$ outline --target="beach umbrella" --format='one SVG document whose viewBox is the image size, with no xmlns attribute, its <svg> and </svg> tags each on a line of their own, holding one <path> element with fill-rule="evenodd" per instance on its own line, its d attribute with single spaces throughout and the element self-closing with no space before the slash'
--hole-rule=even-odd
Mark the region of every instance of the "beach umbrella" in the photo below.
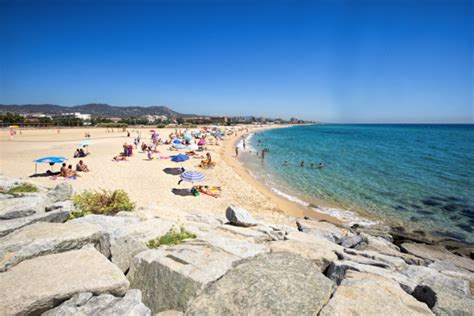
<svg viewBox="0 0 474 316">
<path fill-rule="evenodd" d="M 204 181 L 205 177 L 203 173 L 198 171 L 193 171 L 189 170 L 180 174 L 180 177 L 182 181 L 190 182 L 194 183 L 196 182 L 200 182 Z"/>
<path fill-rule="evenodd" d="M 171 155 L 171 160 L 175 162 L 181 162 L 185 161 L 189 159 L 189 156 L 188 156 L 184 154 L 180 154 L 172 156 Z"/>
<path fill-rule="evenodd" d="M 193 138 L 191 134 L 184 134 L 183 138 L 185 139 L 183 140 L 190 141 L 188 142 L 192 141 Z"/>
<path fill-rule="evenodd" d="M 194 144 L 192 144 L 187 147 L 187 148 L 192 151 L 198 150 L 199 149 L 198 145 Z"/>
<path fill-rule="evenodd" d="M 155 133 L 155 130 L 149 130 L 150 133 Z"/>
<path fill-rule="evenodd" d="M 52 166 L 56 163 L 61 163 L 68 159 L 64 157 L 53 156 L 49 156 L 51 157 L 45 157 L 34 160 L 35 164 L 35 175 L 37 172 L 37 163 L 48 163 Z"/>
<path fill-rule="evenodd" d="M 183 143 L 178 139 L 174 139 L 172 142 L 172 144 L 176 144 L 177 145 Z"/>
<path fill-rule="evenodd" d="M 199 139 L 198 145 L 201 146 L 207 144 L 207 141 L 205 139 L 201 139 L 200 141 Z"/>
</svg>

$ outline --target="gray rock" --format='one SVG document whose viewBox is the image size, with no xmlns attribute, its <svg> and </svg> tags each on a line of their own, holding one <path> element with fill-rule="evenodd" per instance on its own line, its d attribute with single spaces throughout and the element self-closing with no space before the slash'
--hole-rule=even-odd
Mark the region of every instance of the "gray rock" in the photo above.
<svg viewBox="0 0 474 316">
<path fill-rule="evenodd" d="M 452 276 L 451 277 L 464 279 L 470 281 L 470 280 L 474 280 L 474 273 L 467 270 L 459 267 L 452 263 L 452 261 L 441 260 L 437 260 L 427 266 L 428 267 L 448 276 Z"/>
<path fill-rule="evenodd" d="M 340 241 L 340 245 L 346 248 L 354 248 L 360 244 L 362 241 L 363 243 L 363 238 L 359 235 L 349 235 L 351 236 L 346 236 L 342 237 Z"/>
<path fill-rule="evenodd" d="M 371 274 L 352 271 L 348 271 L 345 278 L 337 288 L 328 304 L 322 309 L 319 315 L 323 316 L 332 315 L 433 315 L 427 305 L 418 301 L 412 296 L 406 293 L 397 283 L 379 276 Z"/>
<path fill-rule="evenodd" d="M 400 272 L 420 285 L 429 287 L 436 294 L 436 298 L 433 310 L 436 314 L 449 315 L 470 315 L 474 309 L 474 301 L 470 289 L 470 282 L 466 279 L 450 277 L 431 268 L 420 266 L 414 266 L 410 265 L 405 269 Z"/>
<path fill-rule="evenodd" d="M 37 193 L 34 195 L 26 196 L 22 197 L 0 200 L 0 220 L 8 220 L 32 215 L 38 212 L 43 212 L 46 205 L 51 204 L 50 200 L 43 194 Z"/>
<path fill-rule="evenodd" d="M 89 224 L 77 225 L 70 225 L 57 223 L 37 222 L 37 223 L 24 227 L 0 239 L 0 273 L 23 261 L 39 256 L 63 252 L 81 248 L 87 244 L 92 244 L 100 250 L 104 250 L 104 255 L 108 255 L 108 237 L 98 226 Z"/>
<path fill-rule="evenodd" d="M 272 241 L 272 238 L 268 234 L 252 229 L 241 227 L 229 225 L 220 225 L 215 228 L 217 234 L 222 234 L 228 236 L 232 238 L 245 239 L 252 242 L 256 243 L 260 243 L 268 241 Z"/>
<path fill-rule="evenodd" d="M 63 182 L 59 184 L 53 189 L 48 192 L 47 195 L 51 201 L 56 202 L 68 200 L 72 195 L 73 189 L 71 184 L 66 182 Z"/>
<path fill-rule="evenodd" d="M 129 225 L 140 222 L 142 221 L 136 217 L 121 217 L 91 214 L 87 216 L 78 218 L 73 220 L 68 223 L 73 224 L 81 224 L 86 223 L 98 225 L 102 227 L 110 236 L 112 238 L 117 237 L 121 237 L 126 235 L 126 227 Z"/>
<path fill-rule="evenodd" d="M 334 283 L 324 276 L 314 264 L 309 260 L 296 255 L 282 252 L 262 255 L 241 261 L 230 271 L 219 280 L 211 284 L 197 297 L 191 303 L 185 315 L 316 315 L 328 301 L 335 287 Z"/>
<path fill-rule="evenodd" d="M 0 274 L 0 314 L 4 315 L 29 314 L 38 314 L 54 307 L 57 303 L 68 299 L 81 292 L 91 292 L 95 295 L 106 293 L 121 296 L 125 294 L 129 286 L 129 282 L 118 268 L 107 260 L 104 256 L 94 249 L 82 249 L 39 257 L 22 262 L 9 270 Z"/>
<path fill-rule="evenodd" d="M 419 257 L 433 261 L 438 260 L 442 260 L 447 261 L 458 267 L 474 272 L 474 260 L 459 256 L 453 254 L 443 247 L 441 246 L 428 245 L 419 243 L 405 243 L 401 245 L 402 249 L 408 253 Z"/>
<path fill-rule="evenodd" d="M 61 207 L 53 211 L 49 212 L 43 212 L 35 214 L 30 216 L 7 220 L 0 220 L 0 237 L 5 236 L 16 230 L 21 228 L 32 224 L 38 222 L 49 222 L 60 223 L 64 222 L 68 219 L 72 209 L 72 204 L 68 201 L 64 202 L 61 202 Z"/>
<path fill-rule="evenodd" d="M 145 243 L 134 238 L 128 235 L 112 239 L 110 246 L 111 261 L 120 268 L 122 272 L 126 273 L 129 269 L 132 258 L 137 254 L 148 249 Z"/>
<path fill-rule="evenodd" d="M 297 220 L 296 223 L 299 231 L 309 234 L 319 238 L 323 238 L 328 240 L 334 243 L 339 243 L 342 238 L 347 235 L 347 232 L 339 228 L 332 224 L 325 222 L 321 221 L 305 220 Z"/>
<path fill-rule="evenodd" d="M 137 288 L 141 290 L 144 296 L 143 301 L 155 313 L 169 309 L 184 311 L 189 301 L 207 284 L 214 281 L 224 275 L 240 257 L 213 245 L 203 240 L 193 239 L 176 246 L 169 247 L 165 246 L 140 253 L 133 258 L 128 275 L 132 288 Z M 248 254 L 249 250 L 239 251 L 242 255 Z M 233 253 L 238 253 L 237 249 Z"/>
<path fill-rule="evenodd" d="M 246 227 L 253 226 L 257 225 L 257 223 L 248 212 L 244 208 L 240 208 L 232 206 L 231 206 L 226 209 L 226 217 L 228 221 L 232 224 L 236 226 Z"/>
<path fill-rule="evenodd" d="M 124 297 L 118 297 L 108 294 L 103 294 L 95 297 L 91 292 L 81 293 L 75 295 L 70 299 L 63 303 L 59 306 L 42 314 L 44 316 L 56 316 L 79 315 L 83 316 L 106 315 L 142 316 L 151 316 L 151 311 L 141 301 L 142 296 L 140 291 L 136 289 L 131 289 L 126 293 Z"/>
<path fill-rule="evenodd" d="M 408 293 L 412 293 L 418 284 L 405 275 L 395 271 L 377 266 L 364 264 L 346 260 L 341 260 L 337 261 L 333 261 L 325 272 L 326 275 L 332 280 L 339 284 L 345 279 L 347 271 L 354 271 L 373 274 L 393 281 L 397 283 Z"/>
<path fill-rule="evenodd" d="M 183 316 L 184 314 L 183 312 L 174 310 L 166 310 L 168 311 L 163 311 L 156 314 L 154 315 L 157 316 Z"/>
<path fill-rule="evenodd" d="M 360 251 L 353 249 L 346 249 L 339 255 L 344 259 L 363 264 L 377 266 L 395 271 L 401 270 L 407 266 L 407 263 L 401 258 L 381 254 L 377 252 L 371 251 Z"/>
</svg>

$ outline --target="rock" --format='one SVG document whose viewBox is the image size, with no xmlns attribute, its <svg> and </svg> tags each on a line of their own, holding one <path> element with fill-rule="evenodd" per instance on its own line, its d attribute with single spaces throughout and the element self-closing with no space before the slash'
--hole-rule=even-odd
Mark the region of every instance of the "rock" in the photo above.
<svg viewBox="0 0 474 316">
<path fill-rule="evenodd" d="M 332 224 L 325 222 L 321 221 L 303 220 L 297 220 L 296 223 L 299 231 L 316 236 L 317 237 L 326 239 L 334 243 L 339 243 L 343 236 L 344 236 L 348 233 Z"/>
<path fill-rule="evenodd" d="M 23 261 L 39 256 L 63 252 L 76 249 L 79 249 L 88 244 L 94 244 L 105 256 L 109 256 L 109 249 L 108 236 L 98 226 L 89 224 L 77 225 L 71 225 L 55 223 L 41 222 L 24 227 L 0 239 L 0 273 Z"/>
<path fill-rule="evenodd" d="M 345 278 L 337 288 L 328 304 L 322 309 L 319 315 L 323 316 L 330 315 L 433 315 L 427 305 L 418 301 L 413 297 L 405 292 L 397 283 L 376 275 L 352 271 L 348 271 Z"/>
<path fill-rule="evenodd" d="M 134 238 L 130 236 L 124 236 L 113 239 L 110 246 L 111 260 L 122 272 L 126 273 L 129 269 L 132 258 L 137 254 L 148 249 L 145 243 Z"/>
<path fill-rule="evenodd" d="M 251 229 L 261 232 L 269 236 L 270 239 L 274 241 L 280 240 L 284 240 L 288 232 L 284 230 L 275 227 L 264 225 L 259 225 L 257 226 L 251 227 Z"/>
<path fill-rule="evenodd" d="M 430 268 L 421 266 L 414 266 L 410 265 L 405 269 L 400 272 L 405 275 L 413 281 L 422 286 L 428 286 L 436 295 L 436 302 L 432 310 L 437 314 L 448 315 L 470 315 L 474 309 L 474 301 L 470 289 L 470 282 L 464 279 L 451 277 Z"/>
<path fill-rule="evenodd" d="M 393 271 L 397 271 L 406 267 L 407 265 L 403 259 L 378 253 L 373 251 L 360 251 L 353 249 L 344 249 L 343 253 L 339 253 L 344 259 L 356 262 L 363 264 L 377 266 L 389 269 Z"/>
<path fill-rule="evenodd" d="M 392 243 L 393 243 L 394 239 L 390 233 L 393 230 L 389 227 L 381 224 L 367 226 L 355 224 L 355 225 L 351 226 L 351 231 L 354 233 L 365 233 L 372 236 L 382 238 Z"/>
<path fill-rule="evenodd" d="M 260 243 L 268 241 L 272 241 L 272 238 L 268 234 L 252 229 L 240 227 L 229 225 L 220 225 L 215 228 L 218 234 L 223 234 L 232 238 L 236 238 L 243 239 L 256 243 Z"/>
<path fill-rule="evenodd" d="M 257 223 L 248 212 L 244 208 L 240 208 L 232 206 L 231 206 L 227 208 L 226 213 L 226 217 L 228 221 L 232 224 L 236 226 L 246 227 L 253 226 L 257 225 Z"/>
<path fill-rule="evenodd" d="M 428 265 L 428 267 L 448 276 L 450 276 L 456 278 L 461 278 L 470 281 L 470 280 L 474 280 L 474 273 L 467 270 L 459 267 L 454 264 L 450 261 L 444 260 L 437 260 L 432 263 Z"/>
<path fill-rule="evenodd" d="M 218 279 L 229 270 L 234 262 L 241 259 L 237 254 L 247 255 L 250 250 L 228 252 L 203 240 L 193 239 L 176 246 L 168 247 L 164 246 L 153 250 L 142 252 L 134 257 L 127 275 L 131 283 L 131 287 L 140 289 L 144 296 L 143 301 L 155 313 L 170 309 L 184 311 L 188 303 L 205 285 Z"/>
<path fill-rule="evenodd" d="M 126 227 L 129 225 L 140 222 L 142 221 L 136 217 L 121 217 L 91 214 L 86 216 L 75 219 L 69 222 L 71 224 L 81 224 L 86 223 L 98 225 L 102 227 L 111 237 L 111 238 L 124 236 L 126 233 Z"/>
<path fill-rule="evenodd" d="M 47 195 L 51 201 L 56 202 L 68 200 L 71 197 L 73 190 L 71 183 L 63 182 L 59 184 L 53 189 L 48 192 Z"/>
<path fill-rule="evenodd" d="M 398 272 L 388 269 L 377 266 L 363 264 L 351 261 L 345 260 L 340 260 L 338 261 L 333 261 L 325 272 L 326 276 L 338 284 L 342 282 L 346 275 L 347 271 L 355 271 L 373 274 L 389 279 L 397 283 L 408 293 L 412 293 L 415 288 L 418 284 L 406 276 Z"/>
<path fill-rule="evenodd" d="M 318 267 L 320 271 L 324 271 L 329 265 L 333 261 L 337 260 L 338 258 L 330 242 L 324 239 L 314 240 L 312 243 L 303 243 L 295 240 L 277 241 L 269 243 L 270 248 L 273 253 L 283 252 L 292 253 L 298 255 L 302 257 L 311 260 Z"/>
<path fill-rule="evenodd" d="M 168 311 L 163 311 L 156 314 L 154 315 L 157 316 L 183 316 L 184 314 L 183 312 L 174 310 L 166 310 Z"/>
<path fill-rule="evenodd" d="M 7 220 L 30 216 L 34 214 L 39 212 L 43 212 L 46 205 L 50 202 L 48 198 L 43 194 L 38 194 L 34 195 L 8 199 L 0 200 L 0 220 Z"/>
<path fill-rule="evenodd" d="M 187 221 L 196 222 L 207 224 L 213 226 L 215 226 L 225 224 L 225 220 L 222 218 L 213 217 L 200 214 L 197 212 L 195 213 L 187 214 L 185 217 Z"/>
<path fill-rule="evenodd" d="M 296 255 L 287 253 L 274 253 L 262 255 L 241 261 L 234 269 L 230 271 L 217 281 L 211 284 L 197 297 L 191 302 L 186 315 L 310 315 L 316 315 L 329 299 L 334 289 L 334 283 L 325 277 L 311 261 Z"/>
<path fill-rule="evenodd" d="M 149 308 L 144 305 L 141 301 L 142 296 L 140 291 L 136 289 L 131 289 L 126 293 L 124 297 L 118 297 L 108 294 L 102 294 L 98 296 L 93 296 L 92 292 L 80 293 L 75 295 L 70 299 L 63 303 L 59 306 L 42 314 L 44 316 L 84 315 L 108 315 L 151 316 L 151 312 Z"/>
<path fill-rule="evenodd" d="M 458 256 L 451 253 L 442 246 L 438 246 L 422 244 L 414 243 L 405 243 L 401 245 L 402 250 L 403 250 L 410 254 L 426 259 L 433 261 L 438 260 L 442 260 L 447 261 L 458 267 L 474 272 L 474 261 L 470 259 L 463 257 Z"/>
<path fill-rule="evenodd" d="M 49 212 L 41 212 L 30 216 L 7 220 L 0 220 L 0 237 L 5 236 L 14 231 L 21 228 L 32 224 L 38 222 L 49 222 L 60 223 L 64 222 L 68 219 L 72 209 L 72 204 L 68 201 L 66 202 L 61 202 L 61 207 L 53 211 Z"/>
<path fill-rule="evenodd" d="M 130 284 L 121 271 L 101 254 L 94 249 L 83 249 L 39 257 L 22 262 L 8 271 L 0 274 L 0 314 L 4 315 L 27 314 L 37 314 L 52 308 L 59 302 L 69 299 L 74 295 L 83 292 L 91 292 L 95 295 L 106 293 L 121 296 L 125 294 Z"/>
<path fill-rule="evenodd" d="M 340 241 L 340 245 L 346 248 L 354 248 L 360 244 L 363 240 L 363 238 L 359 235 L 349 235 L 351 236 L 346 236 L 342 237 Z"/>
<path fill-rule="evenodd" d="M 125 229 L 127 235 L 132 237 L 145 243 L 149 240 L 165 235 L 174 225 L 177 230 L 180 227 L 176 227 L 176 222 L 167 219 L 157 218 L 147 220 L 134 223 L 128 224 Z M 190 226 L 186 226 L 187 229 Z"/>
</svg>

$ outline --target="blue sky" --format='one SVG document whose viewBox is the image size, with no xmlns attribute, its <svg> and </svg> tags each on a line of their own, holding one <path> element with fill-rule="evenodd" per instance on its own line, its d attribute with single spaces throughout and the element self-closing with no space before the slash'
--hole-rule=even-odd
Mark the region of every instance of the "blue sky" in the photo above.
<svg viewBox="0 0 474 316">
<path fill-rule="evenodd" d="M 46 103 L 72 105 L 96 102 L 118 105 L 167 105 L 179 112 L 222 115 L 261 115 L 275 117 L 297 117 L 329 122 L 474 122 L 473 1 L 450 0 L 444 1 L 328 1 L 179 1 L 43 1 L 0 0 L 0 104 Z"/>
</svg>

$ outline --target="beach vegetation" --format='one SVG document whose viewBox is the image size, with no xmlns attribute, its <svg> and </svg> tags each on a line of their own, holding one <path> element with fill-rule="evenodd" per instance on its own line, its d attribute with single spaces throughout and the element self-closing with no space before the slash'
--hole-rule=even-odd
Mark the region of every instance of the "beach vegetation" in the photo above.
<svg viewBox="0 0 474 316">
<path fill-rule="evenodd" d="M 116 122 L 110 122 L 108 123 L 99 123 L 96 125 L 97 127 L 114 128 L 118 128 L 127 127 L 128 125 L 127 123 L 123 123 L 119 122 L 115 123 Z"/>
<path fill-rule="evenodd" d="M 135 203 L 132 202 L 126 192 L 122 190 L 108 191 L 109 190 L 87 191 L 76 194 L 72 197 L 74 205 L 79 208 L 80 211 L 90 214 L 113 215 L 121 211 L 132 211 L 135 207 Z"/>
<path fill-rule="evenodd" d="M 22 183 L 22 184 L 12 187 L 9 190 L 5 191 L 2 190 L 2 193 L 12 194 L 19 193 L 34 193 L 39 191 L 37 187 L 35 185 L 28 183 Z"/>
<path fill-rule="evenodd" d="M 176 245 L 181 244 L 183 240 L 188 239 L 192 239 L 197 238 L 195 234 L 185 230 L 184 226 L 180 226 L 179 232 L 174 226 L 164 235 L 158 238 L 149 240 L 147 246 L 151 249 L 157 248 L 162 245 Z"/>
</svg>

